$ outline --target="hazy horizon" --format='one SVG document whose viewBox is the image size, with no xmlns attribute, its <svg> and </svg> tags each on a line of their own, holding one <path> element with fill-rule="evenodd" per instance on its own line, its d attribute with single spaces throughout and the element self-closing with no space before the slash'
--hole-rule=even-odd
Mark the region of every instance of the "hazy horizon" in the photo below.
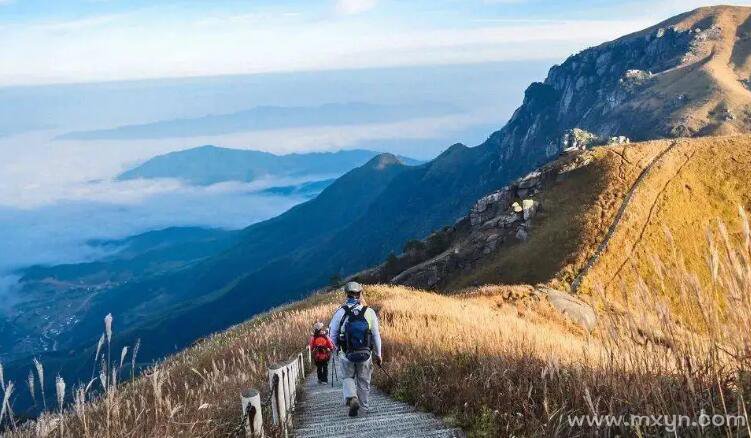
<svg viewBox="0 0 751 438">
<path fill-rule="evenodd" d="M 387 152 L 425 160 L 433 157 L 455 142 L 477 145 L 499 128 L 521 102 L 523 91 L 531 78 L 542 80 L 551 61 L 472 64 L 424 68 L 414 67 L 292 74 L 288 73 L 170 80 L 0 88 L 0 238 L 0 274 L 35 264 L 71 263 L 96 259 L 102 250 L 87 245 L 88 239 L 119 238 L 167 226 L 200 226 L 236 229 L 278 215 L 305 198 L 257 194 L 263 188 L 305 181 L 265 181 L 252 184 L 231 183 L 212 187 L 194 187 L 176 180 L 112 181 L 115 176 L 157 155 L 205 145 L 283 153 L 364 149 Z M 169 126 L 185 118 L 198 125 L 209 115 L 229 115 L 264 107 L 290 108 L 281 115 L 285 118 L 323 106 L 362 101 L 378 110 L 349 114 L 348 123 L 338 125 L 324 114 L 313 120 L 303 113 L 297 124 L 268 115 L 266 124 L 245 130 L 215 131 L 197 137 L 161 135 L 150 138 L 62 139 L 58 136 L 75 131 L 108 130 L 130 125 L 149 124 Z"/>
</svg>

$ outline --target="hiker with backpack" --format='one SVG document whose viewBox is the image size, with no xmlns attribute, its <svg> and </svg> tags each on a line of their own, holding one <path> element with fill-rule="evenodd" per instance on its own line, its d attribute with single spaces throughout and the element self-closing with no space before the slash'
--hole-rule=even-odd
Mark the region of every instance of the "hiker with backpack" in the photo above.
<svg viewBox="0 0 751 438">
<path fill-rule="evenodd" d="M 344 289 L 347 296 L 346 302 L 334 314 L 329 327 L 335 344 L 339 351 L 340 367 L 342 379 L 344 399 L 351 417 L 357 417 L 360 407 L 368 411 L 368 399 L 373 368 L 373 363 L 380 365 L 382 361 L 381 342 L 378 318 L 374 310 L 361 303 L 362 287 L 358 282 L 348 282 Z"/>
<path fill-rule="evenodd" d="M 322 322 L 316 322 L 313 327 L 313 334 L 309 343 L 315 365 L 317 369 L 317 375 L 319 383 L 323 384 L 328 383 L 328 364 L 335 347 L 328 335 L 328 333 Z"/>
</svg>

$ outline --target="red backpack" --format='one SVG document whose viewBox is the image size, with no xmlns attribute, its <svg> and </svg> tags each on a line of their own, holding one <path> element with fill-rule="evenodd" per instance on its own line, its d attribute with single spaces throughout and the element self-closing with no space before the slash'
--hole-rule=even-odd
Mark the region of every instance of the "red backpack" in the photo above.
<svg viewBox="0 0 751 438">
<path fill-rule="evenodd" d="M 325 335 L 318 334 L 314 336 L 312 342 L 314 361 L 318 363 L 328 362 L 330 358 L 330 342 Z"/>
</svg>

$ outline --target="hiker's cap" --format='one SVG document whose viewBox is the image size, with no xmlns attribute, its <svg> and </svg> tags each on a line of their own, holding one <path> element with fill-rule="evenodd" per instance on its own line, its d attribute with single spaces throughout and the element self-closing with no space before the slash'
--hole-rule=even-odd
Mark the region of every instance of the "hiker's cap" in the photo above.
<svg viewBox="0 0 751 438">
<path fill-rule="evenodd" d="M 350 295 L 358 294 L 359 295 L 362 291 L 362 286 L 357 282 L 349 282 L 345 285 L 344 289 L 347 294 Z"/>
<path fill-rule="evenodd" d="M 313 330 L 317 332 L 318 331 L 322 330 L 324 325 L 323 324 L 322 322 L 316 322 L 313 326 Z"/>
</svg>

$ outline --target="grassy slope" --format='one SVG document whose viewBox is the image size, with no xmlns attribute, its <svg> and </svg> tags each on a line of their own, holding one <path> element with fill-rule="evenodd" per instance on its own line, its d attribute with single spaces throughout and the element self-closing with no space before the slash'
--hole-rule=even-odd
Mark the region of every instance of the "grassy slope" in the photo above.
<svg viewBox="0 0 751 438">
<path fill-rule="evenodd" d="M 475 284 L 501 283 L 506 284 L 555 282 L 570 282 L 582 267 L 604 236 L 604 232 L 612 221 L 625 195 L 645 166 L 662 150 L 669 144 L 665 141 L 654 141 L 636 145 L 605 147 L 586 152 L 592 159 L 588 165 L 564 174 L 544 190 L 537 199 L 541 202 L 542 208 L 534 220 L 529 239 L 524 242 L 512 241 L 501 246 L 499 250 L 482 260 L 475 268 L 463 275 L 457 277 L 448 285 L 448 289 L 458 289 Z"/>
<path fill-rule="evenodd" d="M 751 92 L 740 82 L 749 76 L 748 28 L 751 9 L 739 7 L 718 7 L 714 8 L 701 8 L 675 25 L 682 29 L 718 27 L 720 32 L 716 39 L 698 47 L 694 57 L 703 61 L 689 68 L 679 68 L 659 78 L 655 91 L 670 95 L 672 90 L 680 90 L 691 102 L 673 116 L 682 121 L 691 131 L 706 135 L 734 134 L 747 132 L 745 125 L 749 119 L 748 106 L 751 102 Z M 722 109 L 728 109 L 736 116 L 731 119 L 722 117 Z M 665 102 L 653 102 L 656 108 L 664 106 Z"/>
<path fill-rule="evenodd" d="M 580 292 L 590 296 L 600 287 L 604 287 L 609 296 L 620 295 L 622 285 L 629 287 L 636 281 L 636 273 L 645 278 L 649 286 L 657 286 L 653 259 L 670 260 L 674 249 L 664 229 L 670 229 L 675 250 L 687 259 L 687 267 L 706 283 L 709 273 L 706 262 L 708 246 L 704 231 L 719 220 L 728 225 L 732 235 L 740 232 L 738 207 L 751 208 L 751 180 L 747 176 L 751 170 L 751 135 L 699 139 L 680 139 L 671 150 L 658 160 L 635 190 L 621 221 L 607 248 L 582 282 Z M 447 289 L 459 289 L 475 284 L 525 284 L 548 283 L 566 289 L 603 239 L 627 193 L 647 164 L 675 142 L 664 140 L 614 147 L 604 147 L 591 151 L 592 160 L 589 165 L 571 172 L 545 189 L 540 196 L 542 208 L 533 223 L 529 239 L 524 242 L 512 241 L 481 261 L 476 268 L 453 280 Z"/>
<path fill-rule="evenodd" d="M 650 130 L 657 126 L 672 127 L 672 136 L 728 135 L 748 132 L 748 124 L 751 119 L 748 108 L 751 103 L 751 91 L 742 84 L 749 76 L 749 34 L 751 7 L 716 6 L 697 9 L 675 17 L 658 25 L 665 29 L 673 27 L 680 32 L 713 29 L 703 40 L 695 41 L 678 65 L 654 76 L 647 86 L 625 105 L 619 105 L 608 117 L 612 119 L 624 119 L 640 130 Z M 656 30 L 656 26 L 624 38 L 643 38 Z M 731 112 L 734 117 L 725 117 L 726 111 Z M 635 112 L 640 117 L 632 117 Z"/>
<path fill-rule="evenodd" d="M 684 258 L 688 269 L 696 273 L 704 285 L 710 280 L 706 259 L 709 244 L 703 233 L 719 220 L 727 224 L 730 232 L 736 235 L 742 230 L 737 209 L 741 206 L 748 210 L 751 206 L 751 180 L 748 176 L 751 169 L 751 136 L 735 136 L 689 140 L 679 140 L 674 149 L 663 157 L 637 190 L 609 247 L 582 283 L 581 292 L 591 294 L 601 285 L 609 296 L 620 295 L 621 287 L 633 285 L 638 275 L 644 278 L 648 286 L 657 287 L 659 282 L 654 267 L 654 258 L 662 260 L 664 264 L 670 265 L 674 250 Z M 670 230 L 671 237 L 665 233 L 666 228 Z"/>
</svg>

